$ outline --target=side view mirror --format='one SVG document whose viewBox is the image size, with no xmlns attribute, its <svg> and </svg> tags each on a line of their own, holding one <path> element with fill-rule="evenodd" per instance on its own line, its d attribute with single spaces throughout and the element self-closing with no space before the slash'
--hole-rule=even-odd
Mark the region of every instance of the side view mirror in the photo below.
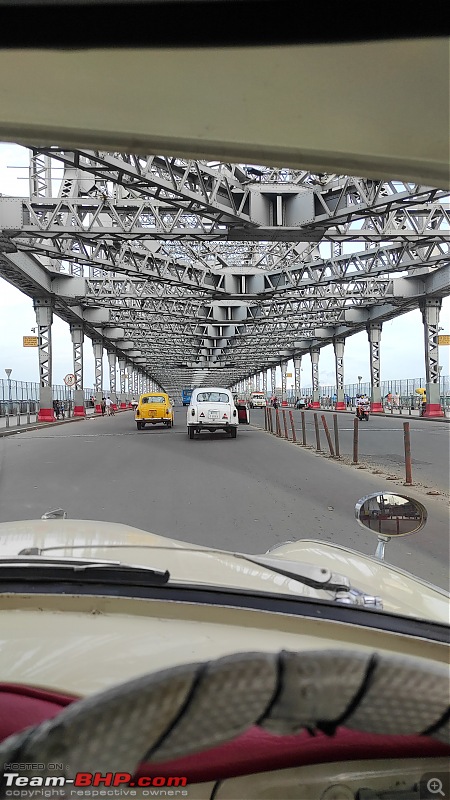
<svg viewBox="0 0 450 800">
<path fill-rule="evenodd" d="M 386 543 L 393 537 L 408 535 L 415 533 L 423 528 L 427 520 L 427 512 L 425 507 L 415 499 L 403 495 L 377 492 L 359 499 L 355 507 L 355 515 L 360 525 L 377 534 L 378 542 L 375 556 L 383 561 Z"/>
</svg>

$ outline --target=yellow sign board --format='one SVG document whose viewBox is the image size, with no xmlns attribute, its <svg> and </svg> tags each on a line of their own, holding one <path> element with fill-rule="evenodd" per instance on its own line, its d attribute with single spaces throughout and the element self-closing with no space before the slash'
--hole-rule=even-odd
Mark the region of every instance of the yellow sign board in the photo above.
<svg viewBox="0 0 450 800">
<path fill-rule="evenodd" d="M 450 335 L 446 334 L 447 335 L 438 335 L 438 345 L 450 345 Z"/>
<path fill-rule="evenodd" d="M 23 347 L 38 347 L 38 337 L 36 336 L 23 336 Z"/>
<path fill-rule="evenodd" d="M 286 373 L 286 375 L 289 379 L 290 378 L 292 377 L 292 373 Z"/>
</svg>

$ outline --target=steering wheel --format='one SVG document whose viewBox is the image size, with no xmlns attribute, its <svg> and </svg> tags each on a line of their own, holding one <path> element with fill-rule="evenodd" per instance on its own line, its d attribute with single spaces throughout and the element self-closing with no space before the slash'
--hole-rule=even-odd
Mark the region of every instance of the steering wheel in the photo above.
<svg viewBox="0 0 450 800">
<path fill-rule="evenodd" d="M 294 734 L 306 728 L 312 732 L 319 730 L 331 736 L 341 724 L 358 731 L 390 735 L 426 735 L 444 742 L 449 742 L 450 721 L 448 672 L 445 665 L 384 654 L 324 650 L 310 652 L 240 653 L 210 661 L 177 666 L 143 676 L 73 703 L 60 712 L 56 717 L 5 739 L 0 746 L 0 763 L 27 763 L 27 777 L 61 775 L 57 762 L 66 764 L 66 778 L 73 779 L 77 772 L 113 772 L 119 768 L 133 775 L 141 762 L 160 762 L 203 751 L 233 739 L 254 725 L 278 735 Z M 55 765 L 54 772 L 46 765 Z"/>
</svg>

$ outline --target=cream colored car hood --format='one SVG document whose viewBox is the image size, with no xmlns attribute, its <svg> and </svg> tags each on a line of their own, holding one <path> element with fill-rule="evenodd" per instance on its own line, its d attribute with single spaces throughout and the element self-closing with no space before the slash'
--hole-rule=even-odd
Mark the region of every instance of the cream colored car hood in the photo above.
<svg viewBox="0 0 450 800">
<path fill-rule="evenodd" d="M 48 520 L 27 520 L 0 524 L 0 557 L 16 555 L 24 549 L 33 548 L 45 551 L 46 557 L 99 559 L 169 570 L 172 581 L 199 586 L 212 585 L 258 592 L 271 592 L 320 599 L 330 599 L 330 593 L 312 588 L 294 579 L 277 574 L 268 567 L 257 565 L 246 560 L 241 554 L 204 547 L 160 536 L 122 524 L 96 521 L 52 519 Z M 423 581 L 396 567 L 341 546 L 310 540 L 300 540 L 294 543 L 281 546 L 270 554 L 270 558 L 280 560 L 280 566 L 287 560 L 318 566 L 348 577 L 352 586 L 367 594 L 382 597 L 385 611 L 449 623 L 449 597 L 446 592 Z"/>
</svg>

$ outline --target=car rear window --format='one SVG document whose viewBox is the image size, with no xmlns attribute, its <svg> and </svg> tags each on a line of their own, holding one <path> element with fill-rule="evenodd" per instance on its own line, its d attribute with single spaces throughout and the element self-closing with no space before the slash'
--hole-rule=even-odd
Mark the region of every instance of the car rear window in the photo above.
<svg viewBox="0 0 450 800">
<path fill-rule="evenodd" d="M 142 398 L 142 404 L 147 404 L 145 403 L 154 404 L 164 404 L 166 399 L 162 396 L 154 396 L 152 397 L 146 397 Z"/>
<path fill-rule="evenodd" d="M 204 402 L 215 402 L 230 403 L 230 398 L 228 394 L 219 392 L 202 392 L 197 395 L 197 402 L 201 403 Z"/>
</svg>

